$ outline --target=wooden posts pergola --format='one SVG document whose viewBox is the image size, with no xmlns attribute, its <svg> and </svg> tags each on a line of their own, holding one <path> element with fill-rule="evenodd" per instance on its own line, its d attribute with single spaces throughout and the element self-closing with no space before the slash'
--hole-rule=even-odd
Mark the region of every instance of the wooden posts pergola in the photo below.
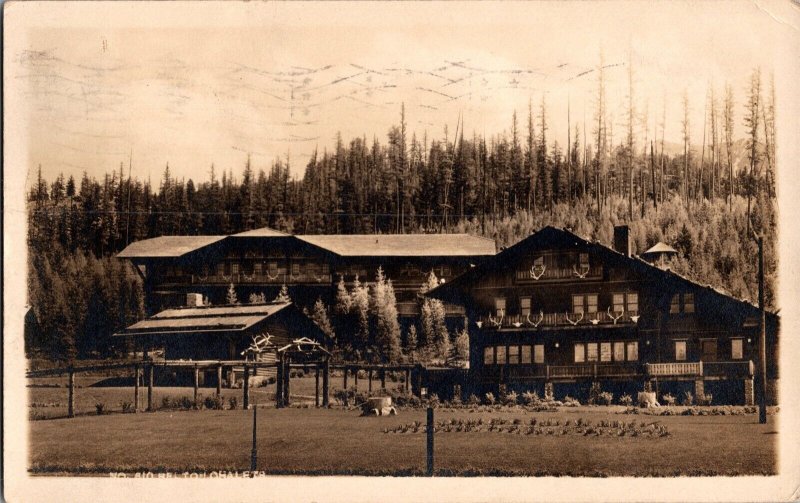
<svg viewBox="0 0 800 503">
<path fill-rule="evenodd" d="M 319 407 L 319 381 L 320 367 L 322 371 L 322 406 L 327 407 L 329 403 L 330 352 L 321 344 L 305 337 L 293 340 L 290 344 L 277 349 L 278 364 L 277 369 L 276 407 L 284 407 L 290 404 L 290 369 L 292 364 L 314 365 L 315 369 L 316 381 L 315 404 Z"/>
</svg>

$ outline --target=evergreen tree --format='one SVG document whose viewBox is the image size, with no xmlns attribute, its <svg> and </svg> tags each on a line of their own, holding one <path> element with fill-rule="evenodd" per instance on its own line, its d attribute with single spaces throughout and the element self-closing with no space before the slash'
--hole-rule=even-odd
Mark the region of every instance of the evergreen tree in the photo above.
<svg viewBox="0 0 800 503">
<path fill-rule="evenodd" d="M 320 328 L 324 334 L 332 340 L 335 340 L 335 335 L 333 327 L 328 316 L 327 309 L 321 298 L 318 298 L 313 306 L 310 317 Z"/>
<path fill-rule="evenodd" d="M 278 294 L 272 302 L 279 303 L 287 303 L 292 302 L 289 293 L 287 285 L 283 284 Z"/>
<path fill-rule="evenodd" d="M 227 291 L 227 297 L 226 295 L 227 304 L 232 305 L 238 304 L 239 302 L 238 300 L 236 291 L 233 283 L 230 283 L 230 285 Z"/>
</svg>

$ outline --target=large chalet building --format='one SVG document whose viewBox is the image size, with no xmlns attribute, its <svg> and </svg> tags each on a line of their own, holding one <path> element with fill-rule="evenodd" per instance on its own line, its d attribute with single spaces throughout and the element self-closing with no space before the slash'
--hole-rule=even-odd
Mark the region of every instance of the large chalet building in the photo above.
<svg viewBox="0 0 800 503">
<path fill-rule="evenodd" d="M 463 306 L 469 320 L 470 362 L 468 388 L 475 393 L 495 392 L 502 386 L 519 392 L 527 390 L 585 397 L 592 382 L 600 382 L 604 390 L 631 393 L 652 387 L 661 394 L 670 392 L 680 400 L 686 390 L 697 396 L 713 395 L 713 403 L 754 403 L 753 380 L 758 359 L 759 311 L 756 306 L 690 280 L 632 255 L 627 226 L 615 227 L 614 249 L 584 239 L 567 230 L 546 227 L 430 292 L 431 296 Z M 766 313 L 768 382 L 773 390 L 777 376 L 777 315 Z"/>
<path fill-rule="evenodd" d="M 228 288 L 233 285 L 239 300 L 247 303 L 250 294 L 264 294 L 269 301 L 276 296 L 283 285 L 287 286 L 292 301 L 300 307 L 308 307 L 321 297 L 329 306 L 333 302 L 338 282 L 342 277 L 349 288 L 357 277 L 362 282 L 373 281 L 378 267 L 382 268 L 386 277 L 392 280 L 398 302 L 398 312 L 402 318 L 418 315 L 417 291 L 432 271 L 441 282 L 446 282 L 496 253 L 495 241 L 466 234 L 324 235 L 290 235 L 266 227 L 227 236 L 165 236 L 134 242 L 119 253 L 118 257 L 130 260 L 144 280 L 146 314 L 151 315 L 168 308 L 185 306 L 188 299 L 198 299 L 199 303 L 215 305 L 225 304 Z M 463 317 L 463 310 L 458 306 L 448 306 L 448 315 Z"/>
</svg>

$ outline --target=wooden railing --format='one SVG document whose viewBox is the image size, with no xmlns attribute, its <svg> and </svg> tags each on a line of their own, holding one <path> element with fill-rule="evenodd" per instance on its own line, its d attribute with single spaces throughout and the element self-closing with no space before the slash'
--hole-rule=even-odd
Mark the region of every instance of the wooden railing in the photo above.
<svg viewBox="0 0 800 503">
<path fill-rule="evenodd" d="M 287 273 L 278 273 L 270 274 L 260 273 L 246 274 L 241 272 L 237 274 L 225 275 L 211 275 L 205 276 L 195 274 L 191 275 L 191 284 L 261 284 L 265 283 L 272 284 L 286 284 L 309 283 L 329 284 L 333 281 L 331 274 L 309 274 L 303 273 L 295 275 Z"/>
<path fill-rule="evenodd" d="M 741 378 L 752 377 L 755 373 L 755 366 L 753 361 L 726 361 L 724 362 L 703 362 L 703 375 L 711 377 L 726 377 L 730 378 L 741 377 Z"/>
<path fill-rule="evenodd" d="M 645 364 L 646 371 L 649 376 L 703 376 L 703 362 L 675 362 L 673 363 L 665 363 Z"/>
<path fill-rule="evenodd" d="M 638 322 L 638 311 L 627 311 L 623 313 L 617 312 L 600 311 L 582 315 L 563 312 L 549 313 L 541 313 L 537 312 L 524 316 L 517 314 L 499 317 L 493 316 L 487 316 L 479 317 L 480 328 L 490 330 L 520 328 L 531 329 L 558 326 L 568 326 L 621 325 L 630 325 Z"/>
<path fill-rule="evenodd" d="M 565 280 L 570 279 L 574 280 L 587 279 L 595 279 L 602 278 L 603 271 L 602 266 L 595 266 L 588 269 L 577 266 L 574 268 L 552 268 L 546 267 L 544 271 L 538 270 L 534 270 L 536 277 L 531 274 L 531 269 L 516 270 L 515 276 L 517 283 L 532 283 L 549 280 Z"/>
</svg>

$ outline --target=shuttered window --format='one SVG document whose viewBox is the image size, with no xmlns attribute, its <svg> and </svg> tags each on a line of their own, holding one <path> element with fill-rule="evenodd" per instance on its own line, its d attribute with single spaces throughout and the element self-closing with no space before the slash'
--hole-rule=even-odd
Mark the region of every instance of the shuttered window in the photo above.
<svg viewBox="0 0 800 503">
<path fill-rule="evenodd" d="M 574 359 L 575 363 L 583 363 L 585 360 L 585 344 L 581 343 L 576 343 L 574 346 Z"/>
<path fill-rule="evenodd" d="M 529 345 L 523 345 L 521 348 L 521 363 L 524 364 L 530 364 L 532 360 L 531 359 L 531 346 Z"/>
<path fill-rule="evenodd" d="M 735 360 L 743 358 L 743 339 L 731 339 L 731 358 Z"/>
<path fill-rule="evenodd" d="M 490 365 L 494 364 L 494 347 L 490 346 L 484 348 L 484 365 Z"/>
<path fill-rule="evenodd" d="M 544 345 L 540 344 L 534 345 L 534 363 L 539 364 L 543 364 L 545 360 L 544 349 Z"/>
</svg>

